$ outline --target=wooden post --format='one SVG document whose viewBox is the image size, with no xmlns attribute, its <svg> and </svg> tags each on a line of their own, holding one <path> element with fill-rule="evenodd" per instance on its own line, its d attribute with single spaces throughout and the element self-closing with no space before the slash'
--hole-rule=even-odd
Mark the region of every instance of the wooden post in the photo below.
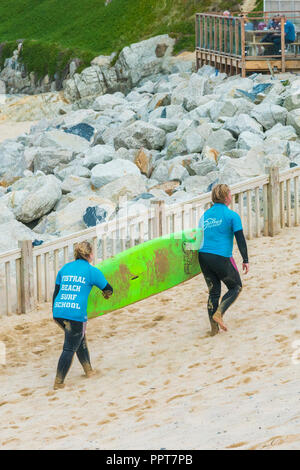
<svg viewBox="0 0 300 470">
<path fill-rule="evenodd" d="M 285 18 L 283 17 L 281 17 L 281 72 L 285 73 L 284 72 L 286 71 L 285 54 Z"/>
<path fill-rule="evenodd" d="M 269 173 L 268 196 L 268 234 L 272 237 L 279 233 L 280 229 L 280 214 L 279 191 L 280 186 L 279 181 L 279 167 L 272 167 L 268 169 Z"/>
<path fill-rule="evenodd" d="M 246 76 L 246 53 L 245 49 L 246 45 L 245 34 L 245 21 L 244 17 L 242 18 L 241 19 L 241 52 L 242 58 L 241 62 L 242 68 L 242 77 L 245 78 Z"/>
<path fill-rule="evenodd" d="M 160 237 L 164 235 L 166 232 L 166 223 L 165 206 L 165 202 L 162 200 L 158 200 L 154 201 L 151 201 L 151 204 L 154 209 L 155 213 L 153 234 L 154 238 Z"/>
<path fill-rule="evenodd" d="M 34 275 L 33 256 L 32 241 L 30 240 L 19 241 L 19 248 L 21 248 L 21 273 L 20 277 L 21 285 L 21 313 L 28 313 L 32 312 L 35 308 L 34 285 Z"/>
</svg>

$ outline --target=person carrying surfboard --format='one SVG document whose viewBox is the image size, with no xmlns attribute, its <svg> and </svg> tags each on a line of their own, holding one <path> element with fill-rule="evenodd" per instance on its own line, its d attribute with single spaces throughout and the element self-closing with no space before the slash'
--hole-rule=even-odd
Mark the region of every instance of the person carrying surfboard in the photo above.
<svg viewBox="0 0 300 470">
<path fill-rule="evenodd" d="M 57 275 L 55 288 L 53 296 L 53 317 L 56 323 L 64 330 L 65 338 L 62 353 L 59 360 L 57 370 L 54 386 L 55 390 L 64 387 L 64 381 L 73 361 L 73 358 L 76 353 L 87 377 L 90 377 L 94 372 L 91 365 L 89 352 L 86 339 L 87 307 L 88 297 L 93 285 L 102 290 L 104 298 L 107 299 L 113 294 L 113 288 L 107 281 L 101 271 L 91 265 L 93 258 L 93 254 L 92 245 L 87 242 L 83 242 L 76 245 L 74 252 L 75 261 L 65 264 Z"/>
<path fill-rule="evenodd" d="M 228 208 L 232 199 L 230 188 L 225 184 L 217 184 L 212 191 L 212 198 L 213 206 L 205 212 L 200 219 L 199 226 L 203 231 L 203 236 L 202 245 L 198 253 L 199 263 L 209 291 L 208 308 L 208 313 L 211 326 L 211 335 L 214 336 L 219 332 L 219 328 L 227 332 L 227 328 L 224 323 L 223 318 L 224 314 L 237 298 L 242 290 L 242 282 L 235 262 L 232 256 L 233 244 L 234 237 L 236 238 L 237 244 L 243 260 L 243 270 L 246 275 L 249 270 L 249 266 L 247 246 L 243 231 L 241 219 L 237 213 Z M 221 292 L 221 281 L 225 284 L 228 290 L 220 302 Z"/>
</svg>

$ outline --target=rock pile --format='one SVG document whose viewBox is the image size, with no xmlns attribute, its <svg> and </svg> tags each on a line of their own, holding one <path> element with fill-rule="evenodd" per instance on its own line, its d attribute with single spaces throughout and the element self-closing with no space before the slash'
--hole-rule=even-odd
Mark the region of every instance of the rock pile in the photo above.
<svg viewBox="0 0 300 470">
<path fill-rule="evenodd" d="M 30 133 L 2 143 L 0 147 L 0 180 L 1 230 L 5 224 L 5 233 L 12 231 L 15 235 L 19 229 L 30 231 L 32 238 L 58 236 L 81 230 L 93 222 L 100 223 L 121 214 L 125 206 L 120 204 L 120 198 L 127 198 L 131 213 L 142 206 L 147 207 L 155 196 L 169 203 L 186 200 L 209 190 L 217 182 L 233 184 L 265 173 L 268 166 L 276 165 L 282 170 L 300 164 L 300 80 L 296 75 L 288 74 L 274 78 L 259 74 L 243 79 L 239 76 L 229 77 L 207 65 L 196 73 L 185 62 L 184 71 L 172 60 L 167 61 L 166 56 L 172 48 L 172 40 L 164 39 L 166 47 L 157 48 L 163 39 L 153 37 L 153 48 L 147 52 L 143 43 L 126 48 L 122 52 L 114 69 L 129 89 L 125 92 L 115 91 L 115 77 L 105 76 L 106 90 L 114 93 L 104 94 L 98 79 L 92 79 L 97 65 L 72 78 L 64 90 L 69 100 L 74 101 L 70 108 L 50 119 L 43 119 L 31 128 Z M 137 56 L 144 58 L 138 65 L 135 60 Z"/>
</svg>

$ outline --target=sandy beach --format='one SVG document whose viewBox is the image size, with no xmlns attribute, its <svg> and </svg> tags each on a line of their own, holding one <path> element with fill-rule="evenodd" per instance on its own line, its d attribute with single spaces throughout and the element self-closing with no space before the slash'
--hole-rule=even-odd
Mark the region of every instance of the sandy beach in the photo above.
<svg viewBox="0 0 300 470">
<path fill-rule="evenodd" d="M 212 338 L 207 335 L 209 328 L 206 310 L 207 292 L 204 280 L 201 275 L 182 285 L 119 311 L 90 321 L 87 333 L 93 364 L 100 374 L 90 379 L 84 379 L 77 357 L 67 378 L 65 390 L 53 391 L 52 387 L 58 358 L 62 347 L 63 335 L 51 320 L 50 305 L 28 316 L 16 316 L 1 318 L 0 337 L 6 347 L 6 365 L 0 366 L 0 449 L 274 449 L 300 449 L 300 394 L 299 387 L 300 361 L 295 361 L 295 342 L 300 340 L 299 308 L 300 240 L 300 227 L 284 230 L 275 238 L 261 238 L 249 242 L 251 270 L 248 276 L 243 276 L 244 290 L 226 317 L 229 331 Z"/>
</svg>

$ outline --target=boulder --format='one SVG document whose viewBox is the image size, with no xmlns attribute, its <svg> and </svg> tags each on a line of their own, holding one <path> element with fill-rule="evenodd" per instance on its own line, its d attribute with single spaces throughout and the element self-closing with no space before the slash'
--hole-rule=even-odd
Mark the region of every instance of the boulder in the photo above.
<svg viewBox="0 0 300 470">
<path fill-rule="evenodd" d="M 175 40 L 166 35 L 160 35 L 138 43 L 136 43 L 124 48 L 121 52 L 115 65 L 115 69 L 118 77 L 121 77 L 122 81 L 126 81 L 129 87 L 132 88 L 140 82 L 144 78 L 159 74 L 162 70 L 164 61 L 167 57 L 171 56 L 175 42 Z"/>
<path fill-rule="evenodd" d="M 257 134 L 263 134 L 263 126 L 252 117 L 245 114 L 241 114 L 236 116 L 226 119 L 224 124 L 223 129 L 227 130 L 231 132 L 233 136 L 237 138 L 242 132 L 247 131 Z M 252 115 L 253 111 L 251 114 Z"/>
<path fill-rule="evenodd" d="M 284 126 L 280 123 L 278 123 L 270 129 L 269 130 L 265 132 L 265 138 L 269 138 L 273 137 L 277 138 L 281 140 L 296 141 L 297 139 L 297 135 L 295 130 L 293 126 Z"/>
<path fill-rule="evenodd" d="M 253 147 L 256 147 L 263 144 L 263 137 L 262 135 L 253 133 L 248 131 L 243 131 L 239 136 L 237 143 L 237 148 L 239 149 L 248 150 Z"/>
<path fill-rule="evenodd" d="M 96 195 L 92 196 L 83 196 L 76 199 L 60 210 L 52 213 L 42 218 L 38 225 L 35 227 L 34 231 L 41 234 L 48 233 L 59 235 L 65 235 L 77 232 L 86 228 L 83 217 L 88 207 L 98 207 L 104 209 L 107 213 L 107 219 L 114 212 L 115 206 L 111 201 L 104 199 Z"/>
<path fill-rule="evenodd" d="M 60 183 L 53 175 L 32 176 L 23 178 L 15 183 L 10 188 L 10 192 L 5 196 L 8 206 L 11 208 L 15 215 L 16 219 L 24 223 L 29 223 L 38 219 L 52 210 L 61 197 L 62 193 Z"/>
<path fill-rule="evenodd" d="M 235 140 L 230 132 L 224 129 L 221 129 L 216 131 L 212 131 L 209 136 L 205 143 L 205 145 L 215 149 L 219 152 L 223 152 L 227 150 L 230 150 L 234 148 L 236 144 L 236 140 Z"/>
<path fill-rule="evenodd" d="M 154 159 L 152 153 L 148 150 L 141 148 L 137 153 L 134 159 L 134 162 L 139 169 L 141 173 L 148 177 L 149 178 L 150 177 L 154 167 Z"/>
<path fill-rule="evenodd" d="M 126 177 L 119 178 L 103 186 L 97 191 L 97 195 L 102 198 L 110 200 L 117 204 L 121 199 L 127 199 L 131 200 L 138 195 L 146 191 L 145 181 L 141 175 L 131 174 Z"/>
<path fill-rule="evenodd" d="M 130 149 L 138 148 L 144 147 L 149 150 L 155 149 L 159 150 L 163 148 L 165 141 L 166 135 L 164 131 L 150 124 L 140 121 L 138 121 L 123 129 L 121 129 L 117 136 L 114 139 L 114 144 L 116 149 L 123 147 Z"/>
<path fill-rule="evenodd" d="M 91 172 L 89 169 L 82 165 L 81 159 L 77 159 L 73 161 L 68 165 L 61 164 L 56 167 L 55 168 L 53 172 L 54 175 L 61 180 L 63 180 L 69 176 L 76 176 L 81 177 L 88 178 L 91 176 Z"/>
<path fill-rule="evenodd" d="M 11 140 L 7 140 L 0 145 L 0 182 L 2 186 L 7 186 L 13 182 L 17 179 L 23 176 L 24 172 L 27 168 L 27 163 L 24 157 L 24 147 L 22 144 L 15 142 Z"/>
<path fill-rule="evenodd" d="M 34 172 L 41 171 L 46 174 L 53 174 L 55 168 L 60 164 L 67 164 L 71 162 L 75 159 L 76 155 L 74 151 L 62 148 L 44 147 L 32 147 L 25 150 L 25 157 L 28 162 L 31 158 L 33 161 L 33 168 Z"/>
<path fill-rule="evenodd" d="M 82 161 L 82 165 L 90 169 L 91 169 L 98 164 L 104 164 L 110 161 L 114 158 L 116 153 L 114 147 L 113 147 L 109 145 L 95 145 L 87 150 L 84 154 L 85 156 L 83 160 Z"/>
<path fill-rule="evenodd" d="M 251 117 L 256 119 L 256 121 L 262 125 L 265 130 L 271 129 L 275 125 L 280 122 L 282 125 L 286 125 L 288 111 L 284 108 L 280 106 L 267 103 L 262 103 L 262 104 L 255 106 L 252 110 L 250 114 Z"/>
<path fill-rule="evenodd" d="M 54 130 L 43 133 L 35 139 L 35 145 L 41 147 L 45 148 L 64 149 L 72 151 L 77 154 L 86 151 L 89 147 L 89 142 L 85 139 L 79 136 L 71 134 L 68 134 L 61 130 Z"/>
<path fill-rule="evenodd" d="M 81 177 L 77 176 L 69 175 L 64 180 L 61 185 L 61 189 L 63 194 L 73 193 L 74 194 L 80 195 L 84 195 L 88 193 L 91 188 L 90 179 L 88 178 Z"/>
<path fill-rule="evenodd" d="M 102 112 L 107 110 L 108 109 L 112 109 L 120 105 L 125 105 L 127 101 L 123 98 L 125 97 L 120 96 L 117 94 L 107 94 L 97 97 L 93 104 L 93 110 L 95 111 Z"/>
<path fill-rule="evenodd" d="M 101 164 L 97 165 L 92 169 L 91 180 L 92 183 L 95 188 L 100 188 L 105 185 L 121 177 L 127 177 L 130 175 L 136 175 L 140 176 L 140 172 L 137 166 L 133 163 L 129 161 L 121 159 L 116 159 L 112 161 L 105 164 Z"/>
<path fill-rule="evenodd" d="M 43 240 L 44 237 L 38 235 L 20 222 L 16 220 L 10 220 L 5 223 L 1 224 L 0 237 L 0 252 L 4 252 L 12 250 L 18 248 L 18 242 L 24 240 Z"/>
<path fill-rule="evenodd" d="M 291 125 L 296 131 L 298 136 L 300 136 L 300 109 L 295 109 L 288 113 L 286 125 Z"/>
</svg>

